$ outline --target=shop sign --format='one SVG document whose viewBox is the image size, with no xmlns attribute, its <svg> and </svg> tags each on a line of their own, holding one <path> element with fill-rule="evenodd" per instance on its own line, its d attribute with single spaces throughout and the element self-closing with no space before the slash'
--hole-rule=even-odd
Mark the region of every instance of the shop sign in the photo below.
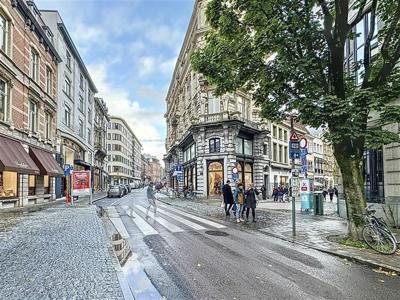
<svg viewBox="0 0 400 300">
<path fill-rule="evenodd" d="M 72 174 L 72 195 L 75 196 L 86 196 L 90 195 L 91 191 L 91 172 L 89 171 L 73 171 Z"/>
</svg>

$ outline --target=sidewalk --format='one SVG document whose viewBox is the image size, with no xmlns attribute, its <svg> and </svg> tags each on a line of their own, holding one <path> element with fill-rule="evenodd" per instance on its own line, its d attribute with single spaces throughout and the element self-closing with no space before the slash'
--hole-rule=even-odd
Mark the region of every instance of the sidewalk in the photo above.
<svg viewBox="0 0 400 300">
<path fill-rule="evenodd" d="M 10 216 L 1 216 L 0 221 L 0 266 L 1 270 L 0 293 L 0 299 L 124 299 L 114 265 L 111 245 L 107 238 L 101 221 L 97 215 L 95 207 L 86 205 L 82 202 L 71 207 L 62 206 L 49 208 L 33 213 Z"/>
<path fill-rule="evenodd" d="M 297 233 L 294 239 L 292 235 L 291 203 L 279 203 L 271 201 L 262 201 L 258 204 L 257 211 L 257 223 L 243 224 L 235 224 L 235 219 L 231 216 L 226 217 L 222 208 L 220 207 L 221 201 L 217 199 L 209 200 L 204 199 L 196 201 L 173 199 L 163 196 L 160 201 L 189 210 L 199 214 L 205 215 L 222 220 L 229 221 L 245 230 L 258 230 L 263 233 L 288 241 L 293 242 L 321 251 L 352 260 L 378 268 L 380 267 L 400 273 L 400 255 L 399 251 L 394 255 L 381 255 L 370 249 L 362 249 L 345 246 L 329 240 L 328 237 L 345 237 L 347 230 L 347 221 L 335 215 L 336 207 L 336 203 L 324 202 L 324 208 L 328 215 L 320 216 L 316 216 L 311 213 L 300 212 L 300 203 L 296 201 L 296 223 Z"/>
</svg>

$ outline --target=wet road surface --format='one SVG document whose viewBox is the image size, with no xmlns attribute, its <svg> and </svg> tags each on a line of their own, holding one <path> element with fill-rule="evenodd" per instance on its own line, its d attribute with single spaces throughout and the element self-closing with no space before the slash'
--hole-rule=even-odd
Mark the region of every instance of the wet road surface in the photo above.
<svg viewBox="0 0 400 300">
<path fill-rule="evenodd" d="M 400 299 L 400 280 L 398 276 L 393 277 L 374 272 L 371 268 L 265 235 L 257 231 L 242 230 L 234 224 L 195 215 L 158 202 L 157 217 L 152 211 L 146 216 L 147 201 L 145 197 L 145 190 L 135 190 L 121 199 L 104 199 L 95 204 L 102 206 L 114 206 L 127 232 L 129 244 L 143 266 L 152 283 L 166 299 L 378 299 Z"/>
</svg>

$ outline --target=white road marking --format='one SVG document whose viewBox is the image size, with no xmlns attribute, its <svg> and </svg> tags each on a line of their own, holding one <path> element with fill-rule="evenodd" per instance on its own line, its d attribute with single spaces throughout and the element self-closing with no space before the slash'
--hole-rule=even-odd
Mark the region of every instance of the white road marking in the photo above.
<svg viewBox="0 0 400 300">
<path fill-rule="evenodd" d="M 125 239 L 129 238 L 130 236 L 126 229 L 126 228 L 121 219 L 121 218 L 117 217 L 119 218 L 110 217 L 111 222 L 113 223 L 116 229 L 121 235 L 122 238 Z"/>
<path fill-rule="evenodd" d="M 143 234 L 143 235 L 147 236 L 148 235 L 155 235 L 159 233 L 153 228 L 153 227 L 148 224 L 145 220 L 135 213 L 133 209 L 127 206 L 123 206 L 123 208 L 127 214 L 127 215 L 132 217 L 132 219 Z"/>
<path fill-rule="evenodd" d="M 169 222 L 163 218 L 159 216 L 155 216 L 151 213 L 150 212 L 148 216 L 152 218 L 171 232 L 181 232 L 185 231 L 181 228 L 172 223 Z M 143 212 L 146 213 L 146 208 L 142 207 L 143 206 L 136 205 L 137 208 Z"/>
<path fill-rule="evenodd" d="M 159 205 L 161 206 L 168 209 L 173 211 L 181 215 L 185 216 L 203 223 L 216 228 L 223 229 L 221 228 L 226 228 L 226 226 L 220 224 L 194 215 L 187 213 L 177 209 L 171 207 L 166 205 Z"/>
<path fill-rule="evenodd" d="M 206 228 L 198 224 L 185 219 L 178 216 L 174 214 L 168 212 L 160 208 L 158 208 L 158 211 L 176 220 L 177 221 L 182 223 L 196 230 L 202 230 L 206 229 Z"/>
</svg>

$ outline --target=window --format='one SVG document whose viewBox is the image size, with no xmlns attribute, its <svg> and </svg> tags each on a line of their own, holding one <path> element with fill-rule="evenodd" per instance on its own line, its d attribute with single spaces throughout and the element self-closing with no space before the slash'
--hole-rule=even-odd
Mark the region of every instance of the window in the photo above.
<svg viewBox="0 0 400 300">
<path fill-rule="evenodd" d="M 6 121 L 7 115 L 7 105 L 8 101 L 7 92 L 7 86 L 6 82 L 0 79 L 0 121 Z"/>
<path fill-rule="evenodd" d="M 67 77 L 65 77 L 65 82 L 64 91 L 70 98 L 71 96 L 71 80 Z"/>
<path fill-rule="evenodd" d="M 278 131 L 278 137 L 281 141 L 282 139 L 282 128 L 279 128 Z"/>
<path fill-rule="evenodd" d="M 0 172 L 0 199 L 3 198 L 11 198 L 16 197 L 18 196 L 17 181 L 18 176 L 16 172 L 12 172 L 4 171 L 5 172 Z"/>
<path fill-rule="evenodd" d="M 240 113 L 241 117 L 245 119 L 250 119 L 250 101 L 239 96 L 237 96 L 237 109 Z"/>
<path fill-rule="evenodd" d="M 91 136 L 91 131 L 92 130 L 88 129 L 88 135 L 87 139 L 89 144 L 91 144 L 92 141 Z"/>
<path fill-rule="evenodd" d="M 52 72 L 50 68 L 48 67 L 46 67 L 46 93 L 50 95 L 51 95 L 52 83 Z"/>
<path fill-rule="evenodd" d="M 70 127 L 71 125 L 71 109 L 67 106 L 65 106 L 64 117 L 64 122 L 67 127 Z"/>
<path fill-rule="evenodd" d="M 249 140 L 244 140 L 244 154 L 247 155 L 253 155 L 253 141 Z"/>
<path fill-rule="evenodd" d="M 208 92 L 208 113 L 210 114 L 219 113 L 220 111 L 220 104 L 219 99 L 214 96 L 212 92 Z"/>
<path fill-rule="evenodd" d="M 35 102 L 31 101 L 30 100 L 29 107 L 29 130 L 32 132 L 36 132 L 37 130 L 37 105 Z"/>
<path fill-rule="evenodd" d="M 79 104 L 78 108 L 83 114 L 84 108 L 84 101 L 82 96 L 80 94 L 79 99 Z"/>
<path fill-rule="evenodd" d="M 69 70 L 71 70 L 71 55 L 69 51 L 67 49 L 66 54 L 66 65 Z"/>
<path fill-rule="evenodd" d="M 209 140 L 209 152 L 211 153 L 220 152 L 220 139 L 218 138 L 213 138 Z"/>
<path fill-rule="evenodd" d="M 273 127 L 273 138 L 277 138 L 277 128 L 274 124 Z"/>
<path fill-rule="evenodd" d="M 52 118 L 51 114 L 47 112 L 45 112 L 45 138 L 47 139 L 51 139 L 51 132 Z"/>
<path fill-rule="evenodd" d="M 34 175 L 29 175 L 28 180 L 28 195 L 31 196 L 35 195 L 36 193 L 36 176 Z"/>
<path fill-rule="evenodd" d="M 91 125 L 92 123 L 92 112 L 91 107 L 88 107 L 88 113 L 87 118 L 88 116 L 88 121 Z"/>
<path fill-rule="evenodd" d="M 35 49 L 31 48 L 30 57 L 30 76 L 34 81 L 38 81 L 38 73 L 39 65 L 38 67 L 39 61 L 39 56 Z"/>
<path fill-rule="evenodd" d="M 273 143 L 273 161 L 277 161 L 277 144 L 275 143 Z"/>
<path fill-rule="evenodd" d="M 268 153 L 268 146 L 269 145 L 265 144 L 263 146 L 263 155 L 267 155 Z"/>
<path fill-rule="evenodd" d="M 235 149 L 236 153 L 241 154 L 249 155 L 253 155 L 253 141 L 251 140 L 249 140 L 238 137 L 237 139 L 236 137 Z"/>
<path fill-rule="evenodd" d="M 79 130 L 78 132 L 79 136 L 83 137 L 84 133 L 84 128 L 83 121 L 79 119 Z"/>
<path fill-rule="evenodd" d="M 44 177 L 44 194 L 50 194 L 50 182 L 49 177 L 50 176 L 46 175 Z"/>
<path fill-rule="evenodd" d="M 282 149 L 282 145 L 279 145 L 279 162 L 283 162 L 283 156 Z"/>
<path fill-rule="evenodd" d="M 288 161 L 288 148 L 286 145 L 284 148 L 284 163 L 287 163 Z"/>
<path fill-rule="evenodd" d="M 8 22 L 6 18 L 1 15 L 0 16 L 0 48 L 2 51 L 7 53 L 8 31 Z"/>
<path fill-rule="evenodd" d="M 288 134 L 287 130 L 284 130 L 284 141 L 287 142 L 288 140 Z"/>
<path fill-rule="evenodd" d="M 80 84 L 79 85 L 81 90 L 84 90 L 84 79 L 82 73 L 80 75 Z"/>
</svg>

